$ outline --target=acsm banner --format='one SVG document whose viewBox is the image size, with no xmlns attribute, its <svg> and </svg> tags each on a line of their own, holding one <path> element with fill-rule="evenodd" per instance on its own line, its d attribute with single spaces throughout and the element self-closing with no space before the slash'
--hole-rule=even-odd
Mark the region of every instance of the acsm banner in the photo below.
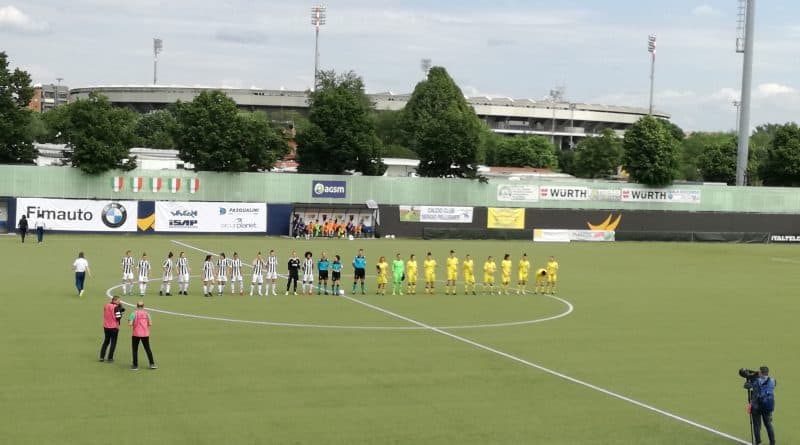
<svg viewBox="0 0 800 445">
<path fill-rule="evenodd" d="M 66 231 L 107 232 L 136 232 L 137 224 L 138 202 L 132 201 L 58 199 L 36 198 L 17 198 L 16 203 L 16 218 L 20 219 L 23 214 L 29 221 L 29 226 L 34 227 L 35 220 L 41 217 L 47 230 Z"/>
<path fill-rule="evenodd" d="M 155 232 L 200 232 L 223 233 L 250 232 L 266 232 L 267 218 L 266 203 L 193 202 L 158 201 L 155 204 Z"/>
</svg>

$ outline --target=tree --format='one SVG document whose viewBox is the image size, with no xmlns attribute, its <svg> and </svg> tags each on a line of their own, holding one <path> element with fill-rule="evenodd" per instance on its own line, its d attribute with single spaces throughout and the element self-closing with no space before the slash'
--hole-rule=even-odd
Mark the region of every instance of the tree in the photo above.
<svg viewBox="0 0 800 445">
<path fill-rule="evenodd" d="M 360 172 L 365 175 L 381 175 L 386 169 L 381 160 L 382 143 L 376 134 L 373 112 L 373 104 L 365 94 L 363 80 L 352 71 L 339 75 L 332 71 L 323 71 L 318 78 L 319 86 L 309 94 L 309 126 L 297 134 L 297 159 L 299 163 L 298 172 L 340 174 L 350 171 Z"/>
<path fill-rule="evenodd" d="M 168 110 L 158 110 L 146 114 L 140 117 L 135 128 L 135 134 L 139 139 L 138 144 L 144 147 L 158 149 L 175 149 L 175 143 L 172 136 L 174 132 L 177 122 L 172 112 Z"/>
<path fill-rule="evenodd" d="M 749 154 L 747 178 L 748 184 L 758 184 L 762 182 L 761 176 L 761 166 L 766 161 L 768 149 L 771 145 L 776 133 L 783 125 L 769 123 L 757 126 L 750 137 L 749 144 Z"/>
<path fill-rule="evenodd" d="M 46 128 L 46 133 L 39 142 L 67 144 L 67 138 L 70 121 L 70 109 L 68 105 L 63 105 L 54 108 L 46 112 L 41 115 Z"/>
<path fill-rule="evenodd" d="M 700 158 L 705 151 L 710 147 L 728 144 L 727 143 L 735 136 L 731 133 L 694 132 L 683 140 L 679 147 L 679 164 L 677 177 L 691 181 L 698 181 L 704 179 L 700 169 Z"/>
<path fill-rule="evenodd" d="M 270 170 L 278 158 L 288 152 L 288 146 L 283 138 L 271 125 L 264 114 L 256 113 L 252 115 L 240 114 L 234 101 L 220 91 L 202 91 L 193 101 L 188 103 L 178 102 L 175 106 L 174 112 L 176 123 L 171 133 L 174 141 L 179 150 L 179 156 L 183 161 L 193 163 L 196 171 L 242 172 Z"/>
<path fill-rule="evenodd" d="M 599 137 L 594 137 L 586 138 L 578 143 L 575 154 L 575 174 L 580 177 L 587 178 L 600 178 L 610 176 L 616 174 L 622 158 L 622 144 L 613 131 L 609 129 L 604 129 Z"/>
<path fill-rule="evenodd" d="M 474 111 L 467 102 L 462 92 L 443 67 L 432 67 L 428 72 L 427 79 L 418 83 L 403 112 L 402 127 L 410 148 L 420 155 L 420 162 L 418 172 L 421 176 L 440 177 L 455 177 L 484 180 L 478 173 L 478 164 L 481 157 L 480 147 L 481 143 L 482 125 Z"/>
<path fill-rule="evenodd" d="M 736 138 L 732 135 L 726 135 L 725 138 L 714 142 L 704 147 L 703 151 L 699 154 L 697 165 L 704 181 L 711 182 L 723 182 L 732 185 L 736 183 L 736 165 L 737 149 Z"/>
<path fill-rule="evenodd" d="M 493 166 L 498 165 L 498 153 L 500 146 L 507 137 L 492 131 L 488 126 L 484 125 L 480 135 L 480 145 L 478 161 L 486 165 Z"/>
<path fill-rule="evenodd" d="M 800 186 L 800 127 L 794 123 L 788 123 L 777 129 L 771 142 L 766 151 L 766 156 L 760 170 L 760 174 L 764 184 L 770 186 Z"/>
<path fill-rule="evenodd" d="M 556 168 L 558 160 L 555 147 L 547 138 L 540 136 L 516 136 L 503 139 L 498 147 L 493 165 L 511 167 Z"/>
<path fill-rule="evenodd" d="M 665 186 L 671 184 L 677 171 L 677 147 L 678 143 L 665 126 L 655 118 L 651 116 L 645 116 L 635 123 L 626 133 L 623 143 L 623 166 L 633 180 L 651 186 Z"/>
<path fill-rule="evenodd" d="M 67 108 L 68 120 L 66 131 L 67 146 L 72 149 L 71 165 L 89 174 L 98 174 L 114 169 L 130 170 L 136 167 L 136 159 L 128 153 L 135 142 L 134 127 L 137 115 L 129 109 L 114 108 L 105 96 L 95 93 L 90 93 L 89 98 L 61 106 Z"/>
<path fill-rule="evenodd" d="M 576 176 L 577 174 L 576 158 L 576 154 L 575 150 L 568 149 L 570 150 L 559 150 L 558 156 L 558 160 L 559 170 L 564 173 Z"/>
<path fill-rule="evenodd" d="M 27 108 L 34 93 L 31 83 L 31 79 L 28 73 L 17 68 L 12 72 L 9 67 L 8 57 L 5 52 L 0 52 L 0 163 L 13 164 L 30 164 L 34 162 L 38 154 L 33 144 L 33 137 L 31 125 L 31 117 L 32 111 Z"/>
<path fill-rule="evenodd" d="M 676 141 L 680 142 L 685 139 L 686 135 L 683 129 L 679 126 L 671 121 L 667 120 L 668 119 L 658 118 L 659 122 L 664 126 L 669 133 Z"/>
</svg>

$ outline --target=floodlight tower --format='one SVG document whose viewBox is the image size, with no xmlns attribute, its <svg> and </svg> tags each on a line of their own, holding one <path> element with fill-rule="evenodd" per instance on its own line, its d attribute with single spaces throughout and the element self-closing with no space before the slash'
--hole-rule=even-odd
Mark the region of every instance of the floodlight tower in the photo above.
<svg viewBox="0 0 800 445">
<path fill-rule="evenodd" d="M 157 67 L 158 55 L 162 52 L 163 48 L 163 41 L 159 38 L 154 38 L 153 41 L 154 60 L 153 75 L 153 84 L 156 85 L 157 83 Z"/>
<path fill-rule="evenodd" d="M 648 35 L 648 51 L 651 56 L 650 85 L 649 104 L 649 115 L 653 115 L 654 81 L 656 50 L 656 40 L 657 40 L 655 35 Z"/>
<path fill-rule="evenodd" d="M 315 91 L 318 83 L 319 59 L 319 37 L 320 27 L 326 23 L 326 7 L 323 5 L 316 5 L 311 8 L 311 24 L 315 26 L 315 48 L 314 71 L 313 91 L 314 89 Z"/>
<path fill-rule="evenodd" d="M 423 58 L 420 63 L 420 67 L 425 77 L 427 77 L 427 76 L 432 64 L 432 62 L 430 58 Z"/>
<path fill-rule="evenodd" d="M 748 161 L 749 149 L 751 94 L 754 43 L 755 13 L 755 0 L 739 0 L 739 31 L 736 42 L 736 51 L 743 54 L 742 85 L 739 109 L 738 139 L 736 181 L 737 186 L 746 186 L 746 172 Z M 744 20 L 743 27 L 744 31 L 742 34 L 742 16 Z"/>
</svg>

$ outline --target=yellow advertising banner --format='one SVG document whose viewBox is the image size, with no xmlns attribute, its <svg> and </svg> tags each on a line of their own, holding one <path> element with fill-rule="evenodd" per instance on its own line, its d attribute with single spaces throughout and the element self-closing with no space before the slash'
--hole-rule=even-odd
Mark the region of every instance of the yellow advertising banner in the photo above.
<svg viewBox="0 0 800 445">
<path fill-rule="evenodd" d="M 488 208 L 487 228 L 492 229 L 516 229 L 523 230 L 525 227 L 525 208 Z"/>
</svg>

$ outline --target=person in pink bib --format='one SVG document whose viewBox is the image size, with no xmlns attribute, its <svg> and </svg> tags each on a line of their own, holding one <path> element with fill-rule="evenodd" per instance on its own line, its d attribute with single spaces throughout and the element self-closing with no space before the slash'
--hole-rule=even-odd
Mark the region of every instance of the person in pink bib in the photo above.
<svg viewBox="0 0 800 445">
<path fill-rule="evenodd" d="M 122 314 L 125 310 L 120 303 L 120 296 L 113 296 L 109 303 L 104 305 L 103 316 L 104 340 L 101 347 L 99 361 L 102 362 L 106 361 L 112 363 L 117 342 L 120 322 Z M 106 358 L 106 351 L 109 352 Z"/>
<path fill-rule="evenodd" d="M 143 345 L 149 361 L 149 365 L 150 369 L 157 369 L 149 343 L 149 332 L 152 321 L 149 313 L 144 310 L 144 304 L 142 300 L 137 303 L 137 308 L 129 317 L 129 325 L 132 329 L 132 363 L 131 370 L 138 370 L 138 354 L 139 342 Z"/>
</svg>

